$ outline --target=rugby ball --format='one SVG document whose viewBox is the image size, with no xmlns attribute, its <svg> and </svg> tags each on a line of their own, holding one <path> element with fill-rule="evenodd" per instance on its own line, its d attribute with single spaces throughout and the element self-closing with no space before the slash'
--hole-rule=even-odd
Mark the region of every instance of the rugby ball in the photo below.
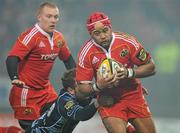
<svg viewBox="0 0 180 133">
<path fill-rule="evenodd" d="M 100 65 L 99 70 L 100 74 L 103 78 L 107 78 L 113 74 L 114 74 L 118 71 L 117 70 L 122 68 L 122 64 L 116 62 L 114 59 L 110 58 L 107 58 L 103 60 Z"/>
</svg>

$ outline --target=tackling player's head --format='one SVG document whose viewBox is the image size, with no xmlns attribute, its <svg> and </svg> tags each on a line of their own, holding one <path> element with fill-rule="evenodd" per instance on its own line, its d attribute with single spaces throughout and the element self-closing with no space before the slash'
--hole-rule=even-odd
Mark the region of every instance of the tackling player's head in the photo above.
<svg viewBox="0 0 180 133">
<path fill-rule="evenodd" d="M 74 90 L 77 86 L 76 80 L 75 79 L 76 71 L 75 70 L 77 69 L 69 69 L 71 70 L 67 70 L 64 74 L 62 78 L 61 78 L 64 89 L 65 90 L 72 90 L 73 89 Z"/>
<path fill-rule="evenodd" d="M 86 26 L 88 31 L 95 42 L 105 48 L 108 48 L 112 39 L 112 28 L 110 20 L 108 17 L 108 16 L 101 12 L 95 12 L 91 14 L 87 19 L 87 21 Z"/>
</svg>

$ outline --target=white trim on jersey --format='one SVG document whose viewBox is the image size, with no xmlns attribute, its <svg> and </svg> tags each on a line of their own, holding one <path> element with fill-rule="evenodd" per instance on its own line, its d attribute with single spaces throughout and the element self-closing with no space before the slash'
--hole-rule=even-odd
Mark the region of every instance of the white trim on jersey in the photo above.
<svg viewBox="0 0 180 133">
<path fill-rule="evenodd" d="M 79 83 L 86 84 L 93 84 L 93 81 L 79 81 Z"/>
<path fill-rule="evenodd" d="M 123 37 L 123 34 L 122 36 L 120 35 L 116 35 L 115 33 L 115 37 L 123 40 L 128 42 L 133 45 L 136 49 L 136 51 L 139 47 L 138 43 L 134 40 L 132 39 L 128 39 Z"/>
<path fill-rule="evenodd" d="M 79 65 L 82 67 L 84 67 L 84 59 L 87 53 L 93 44 L 90 40 L 82 50 L 79 57 Z"/>
<path fill-rule="evenodd" d="M 54 44 L 53 39 L 53 35 L 52 37 L 46 32 L 37 24 L 35 24 L 35 27 L 44 35 L 48 38 L 51 48 L 51 50 L 53 50 Z"/>
<path fill-rule="evenodd" d="M 41 33 L 47 37 L 51 36 L 47 33 L 36 23 L 35 26 Z"/>
<path fill-rule="evenodd" d="M 38 30 L 35 26 L 29 33 L 30 34 L 28 34 L 24 37 L 23 41 L 22 41 L 25 46 L 27 46 L 32 37 L 38 32 Z"/>
<path fill-rule="evenodd" d="M 27 100 L 28 89 L 24 88 L 23 88 L 21 94 L 21 106 L 26 106 L 26 100 L 27 102 L 26 98 Z"/>
<path fill-rule="evenodd" d="M 115 36 L 113 32 L 112 34 L 112 40 L 109 47 L 108 51 L 100 45 L 98 44 L 93 40 L 93 42 L 95 45 L 103 50 L 107 58 L 111 58 L 111 49 L 115 39 Z"/>
<path fill-rule="evenodd" d="M 107 58 L 111 58 L 111 48 L 114 42 L 115 38 L 115 36 L 113 32 L 112 35 L 112 40 L 110 44 L 110 46 L 108 50 L 108 51 L 104 48 L 98 44 L 92 39 L 88 42 L 87 43 L 86 45 L 82 50 L 79 57 L 79 65 L 82 67 L 84 67 L 84 59 L 90 48 L 94 45 L 95 45 L 103 50 Z"/>
</svg>

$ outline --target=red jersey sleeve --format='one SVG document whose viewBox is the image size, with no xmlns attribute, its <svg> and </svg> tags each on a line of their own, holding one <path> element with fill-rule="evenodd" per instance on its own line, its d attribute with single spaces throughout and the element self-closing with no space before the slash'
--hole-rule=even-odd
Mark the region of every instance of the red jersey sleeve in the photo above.
<svg viewBox="0 0 180 133">
<path fill-rule="evenodd" d="M 65 40 L 62 34 L 61 35 L 61 41 L 63 42 L 59 42 L 57 43 L 62 43 L 61 46 L 59 53 L 59 59 L 62 60 L 67 60 L 71 54 L 71 53 L 66 41 Z"/>
<path fill-rule="evenodd" d="M 151 59 L 151 57 L 150 53 L 148 53 L 140 43 L 135 39 L 133 39 L 133 42 L 132 40 L 129 49 L 130 47 L 131 58 L 130 56 L 132 63 L 133 61 L 133 64 L 137 65 L 137 66 L 145 64 Z"/>
<path fill-rule="evenodd" d="M 24 59 L 35 45 L 35 40 L 31 37 L 33 37 L 29 32 L 29 35 L 26 31 L 25 33 L 21 34 L 16 41 L 9 53 L 8 56 L 16 56 L 20 58 L 21 60 Z"/>
<path fill-rule="evenodd" d="M 83 67 L 79 65 L 78 65 L 76 69 L 77 69 L 76 72 L 76 80 L 79 81 L 92 81 L 93 77 L 93 70 L 89 68 Z"/>
<path fill-rule="evenodd" d="M 78 56 L 77 62 L 76 75 L 76 80 L 79 81 L 92 81 L 94 74 L 93 67 L 90 65 L 92 65 L 90 59 L 88 55 L 88 54 L 87 50 L 85 54 L 84 50 L 85 52 L 84 48 L 82 48 L 79 53 Z"/>
</svg>

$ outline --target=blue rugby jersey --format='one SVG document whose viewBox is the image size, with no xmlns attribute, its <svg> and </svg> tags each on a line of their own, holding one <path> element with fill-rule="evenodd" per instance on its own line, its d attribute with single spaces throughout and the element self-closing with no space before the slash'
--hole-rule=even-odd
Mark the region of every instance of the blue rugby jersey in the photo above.
<svg viewBox="0 0 180 133">
<path fill-rule="evenodd" d="M 50 108 L 49 110 L 44 113 L 41 117 L 33 122 L 31 130 L 31 133 L 71 133 L 76 126 L 79 122 L 80 121 L 88 120 L 89 119 L 95 114 L 97 109 L 95 108 L 94 103 L 93 103 L 89 105 L 90 101 L 91 100 L 79 102 L 76 98 L 75 95 L 70 94 L 69 92 L 65 91 L 62 89 L 59 94 L 58 98 L 55 102 Z"/>
</svg>

